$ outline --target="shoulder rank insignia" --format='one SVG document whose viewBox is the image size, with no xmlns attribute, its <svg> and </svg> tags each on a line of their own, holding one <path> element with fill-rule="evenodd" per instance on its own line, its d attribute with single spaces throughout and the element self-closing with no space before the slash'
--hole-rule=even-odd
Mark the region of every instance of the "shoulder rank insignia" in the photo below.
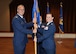
<svg viewBox="0 0 76 54">
<path fill-rule="evenodd" d="M 16 18 L 18 18 L 18 16 L 13 17 Z"/>
<path fill-rule="evenodd" d="M 50 24 L 53 25 L 53 23 Z"/>
</svg>

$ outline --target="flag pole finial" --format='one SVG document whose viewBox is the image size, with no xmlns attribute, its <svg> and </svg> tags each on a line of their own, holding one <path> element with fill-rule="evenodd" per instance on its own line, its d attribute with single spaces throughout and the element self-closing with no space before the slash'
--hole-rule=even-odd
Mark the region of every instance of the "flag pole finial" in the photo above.
<svg viewBox="0 0 76 54">
<path fill-rule="evenodd" d="M 64 3 L 60 2 L 60 6 L 62 7 L 62 4 Z"/>
<path fill-rule="evenodd" d="M 49 3 L 47 1 L 47 6 L 49 6 Z"/>
</svg>

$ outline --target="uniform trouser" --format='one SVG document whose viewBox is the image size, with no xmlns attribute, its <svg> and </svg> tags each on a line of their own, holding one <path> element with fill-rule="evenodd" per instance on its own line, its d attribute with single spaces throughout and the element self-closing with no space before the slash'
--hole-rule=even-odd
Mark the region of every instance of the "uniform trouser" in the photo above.
<svg viewBox="0 0 76 54">
<path fill-rule="evenodd" d="M 42 43 L 37 43 L 37 54 L 45 54 L 44 50 L 42 46 Z"/>
<path fill-rule="evenodd" d="M 25 54 L 26 44 L 24 46 L 22 45 L 15 45 L 14 43 L 14 54 Z"/>
<path fill-rule="evenodd" d="M 54 49 L 44 49 L 45 54 L 56 54 L 56 50 Z"/>
</svg>

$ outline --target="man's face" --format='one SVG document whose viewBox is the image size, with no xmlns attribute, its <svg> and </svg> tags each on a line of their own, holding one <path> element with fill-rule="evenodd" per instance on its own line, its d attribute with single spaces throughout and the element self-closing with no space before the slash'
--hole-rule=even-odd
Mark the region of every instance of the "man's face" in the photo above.
<svg viewBox="0 0 76 54">
<path fill-rule="evenodd" d="M 17 8 L 17 13 L 23 16 L 25 11 L 25 9 L 23 5 L 19 5 Z"/>
<path fill-rule="evenodd" d="M 47 14 L 46 17 L 46 22 L 50 22 L 54 20 L 53 19 L 52 14 Z"/>
</svg>

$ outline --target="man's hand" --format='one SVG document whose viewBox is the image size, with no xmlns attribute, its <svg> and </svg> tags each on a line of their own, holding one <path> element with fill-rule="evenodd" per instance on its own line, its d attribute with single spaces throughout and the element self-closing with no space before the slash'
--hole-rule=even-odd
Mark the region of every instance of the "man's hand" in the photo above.
<svg viewBox="0 0 76 54">
<path fill-rule="evenodd" d="M 33 29 L 33 33 L 37 33 L 37 29 Z"/>
<path fill-rule="evenodd" d="M 37 29 L 38 27 L 38 25 L 36 24 L 34 24 L 34 28 Z"/>
</svg>

